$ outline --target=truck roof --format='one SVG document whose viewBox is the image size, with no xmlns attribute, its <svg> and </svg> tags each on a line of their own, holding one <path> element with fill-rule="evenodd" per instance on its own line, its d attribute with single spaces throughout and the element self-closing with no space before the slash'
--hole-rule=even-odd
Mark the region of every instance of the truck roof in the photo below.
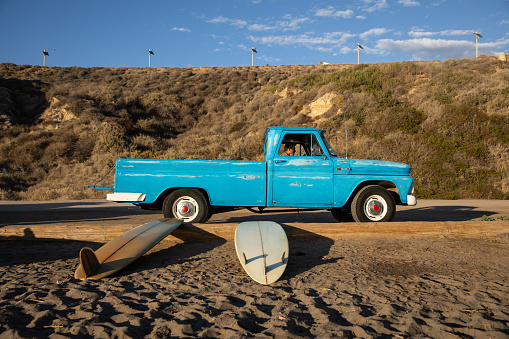
<svg viewBox="0 0 509 339">
<path fill-rule="evenodd" d="M 272 130 L 291 131 L 314 131 L 325 132 L 323 131 L 325 130 L 316 128 L 300 127 L 289 127 L 277 126 L 273 126 L 271 127 L 267 127 L 267 130 Z"/>
</svg>

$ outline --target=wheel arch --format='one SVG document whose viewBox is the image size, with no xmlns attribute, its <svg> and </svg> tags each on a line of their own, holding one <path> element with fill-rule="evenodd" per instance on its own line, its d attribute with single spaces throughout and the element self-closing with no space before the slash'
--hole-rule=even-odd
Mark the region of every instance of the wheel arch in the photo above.
<svg viewBox="0 0 509 339">
<path fill-rule="evenodd" d="M 396 184 L 391 181 L 387 180 L 367 180 L 358 184 L 351 194 L 345 206 L 350 206 L 353 200 L 357 194 L 360 190 L 367 186 L 373 185 L 377 185 L 383 187 L 393 196 L 394 200 L 397 205 L 401 205 L 402 204 Z"/>
<path fill-rule="evenodd" d="M 176 187 L 168 188 L 159 194 L 159 195 L 156 200 L 152 203 L 146 205 L 150 205 L 151 209 L 156 209 L 161 210 L 163 206 L 164 201 L 168 195 L 169 196 L 172 193 L 178 190 L 185 189 L 190 190 L 194 190 L 198 191 L 202 193 L 206 199 L 210 207 L 210 198 L 208 193 L 205 189 L 196 187 L 188 187 L 184 186 L 182 187 Z M 141 204 L 137 204 L 140 205 L 141 208 Z"/>
</svg>

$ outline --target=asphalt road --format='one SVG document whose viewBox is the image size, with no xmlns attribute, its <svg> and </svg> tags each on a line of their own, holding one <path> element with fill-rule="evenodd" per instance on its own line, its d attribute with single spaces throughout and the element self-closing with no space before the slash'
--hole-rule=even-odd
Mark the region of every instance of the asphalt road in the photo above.
<svg viewBox="0 0 509 339">
<path fill-rule="evenodd" d="M 38 202 L 30 201 L 0 201 L 0 227 L 15 225 L 71 224 L 81 224 L 85 222 L 87 225 L 116 224 L 127 224 L 138 225 L 162 217 L 161 211 L 150 211 L 142 210 L 133 205 L 108 202 L 101 200 L 83 200 L 81 201 L 42 201 Z M 417 206 L 398 206 L 394 222 L 426 222 L 469 221 L 480 220 L 485 216 L 490 218 L 509 217 L 509 200 L 419 200 Z M 269 220 L 281 223 L 335 223 L 334 219 L 328 211 L 299 212 L 286 212 L 255 214 L 245 209 L 213 215 L 208 224 L 233 223 L 254 220 Z"/>
</svg>

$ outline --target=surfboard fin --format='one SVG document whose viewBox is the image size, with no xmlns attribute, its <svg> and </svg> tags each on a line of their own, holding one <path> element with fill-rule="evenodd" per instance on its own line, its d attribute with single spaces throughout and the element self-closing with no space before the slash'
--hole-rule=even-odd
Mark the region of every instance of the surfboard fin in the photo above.
<svg viewBox="0 0 509 339">
<path fill-rule="evenodd" d="M 284 263 L 285 256 L 286 252 L 283 252 L 281 259 L 281 262 Z"/>
<path fill-rule="evenodd" d="M 99 262 L 95 253 L 92 249 L 86 247 L 81 249 L 80 254 L 80 262 L 83 268 L 86 277 L 87 277 L 96 269 L 100 266 Z"/>
</svg>

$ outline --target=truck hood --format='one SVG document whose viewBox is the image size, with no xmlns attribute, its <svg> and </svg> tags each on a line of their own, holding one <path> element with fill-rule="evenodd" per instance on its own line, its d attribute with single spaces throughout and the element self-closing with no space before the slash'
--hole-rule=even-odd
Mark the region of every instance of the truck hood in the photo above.
<svg viewBox="0 0 509 339">
<path fill-rule="evenodd" d="M 369 160 L 359 159 L 342 159 L 343 165 L 345 160 L 348 162 L 348 166 L 350 169 L 349 174 L 356 175 L 390 175 L 405 176 L 409 175 L 411 168 L 409 165 L 402 163 L 387 161 Z"/>
</svg>

